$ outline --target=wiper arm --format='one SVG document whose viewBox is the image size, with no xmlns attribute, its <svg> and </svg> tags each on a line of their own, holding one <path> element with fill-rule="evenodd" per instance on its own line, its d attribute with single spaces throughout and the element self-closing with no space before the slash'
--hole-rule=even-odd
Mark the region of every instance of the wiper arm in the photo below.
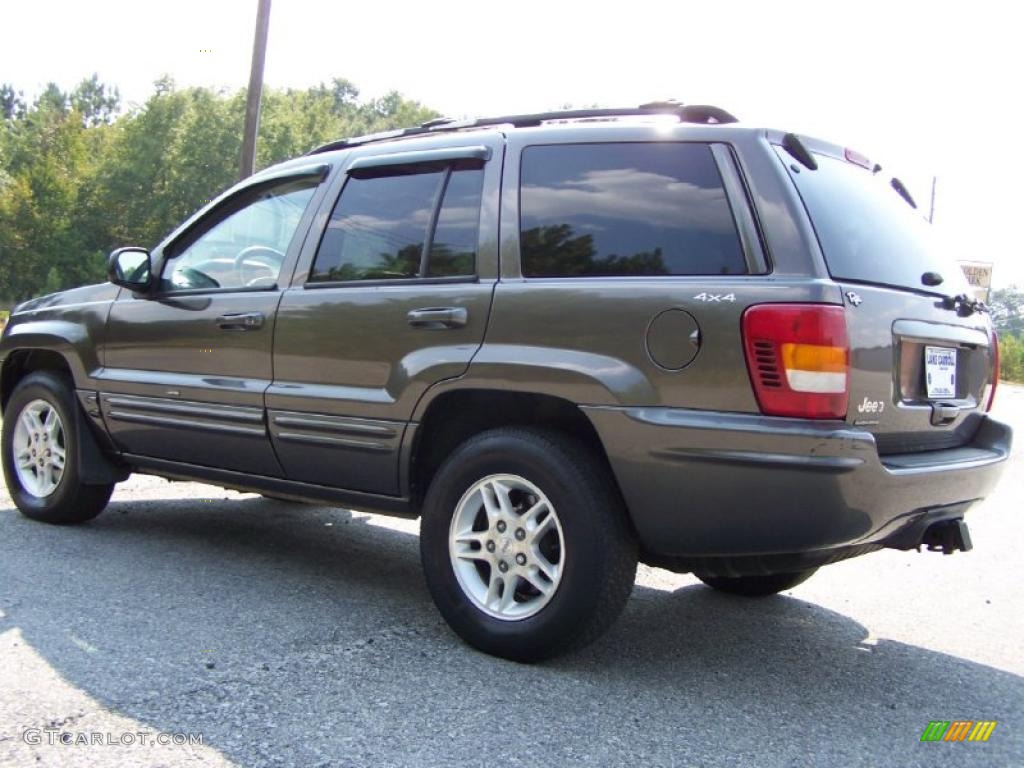
<svg viewBox="0 0 1024 768">
<path fill-rule="evenodd" d="M 985 303 L 966 294 L 961 294 L 954 296 L 944 296 L 942 301 L 943 308 L 956 310 L 959 315 L 966 317 L 975 313 L 986 312 L 990 311 Z"/>
<path fill-rule="evenodd" d="M 891 185 L 896 191 L 912 208 L 916 209 L 917 205 L 907 188 L 901 180 L 895 177 L 891 178 Z"/>
</svg>

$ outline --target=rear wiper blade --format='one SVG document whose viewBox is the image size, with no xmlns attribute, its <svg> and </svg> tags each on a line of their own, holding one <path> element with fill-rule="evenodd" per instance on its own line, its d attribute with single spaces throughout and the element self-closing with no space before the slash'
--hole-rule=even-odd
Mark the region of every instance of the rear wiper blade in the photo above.
<svg viewBox="0 0 1024 768">
<path fill-rule="evenodd" d="M 917 205 L 907 188 L 901 180 L 895 177 L 891 178 L 891 185 L 904 200 L 909 203 L 912 208 L 916 209 Z"/>
<path fill-rule="evenodd" d="M 983 312 L 987 313 L 989 310 L 985 303 L 966 294 L 961 294 L 954 296 L 944 296 L 942 300 L 943 308 L 956 310 L 958 314 L 965 317 L 977 313 Z"/>
</svg>

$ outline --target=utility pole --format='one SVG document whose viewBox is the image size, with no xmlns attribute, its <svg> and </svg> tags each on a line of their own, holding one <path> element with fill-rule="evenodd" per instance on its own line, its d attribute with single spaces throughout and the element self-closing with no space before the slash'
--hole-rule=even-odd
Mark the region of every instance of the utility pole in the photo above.
<svg viewBox="0 0 1024 768">
<path fill-rule="evenodd" d="M 240 180 L 252 175 L 255 170 L 256 143 L 260 116 L 264 67 L 270 15 L 271 0 L 258 0 L 258 7 L 250 77 L 248 88 L 240 169 Z"/>
<path fill-rule="evenodd" d="M 933 223 L 934 212 L 935 208 L 937 177 L 933 176 L 931 188 L 930 206 L 928 218 L 929 223 Z"/>
</svg>

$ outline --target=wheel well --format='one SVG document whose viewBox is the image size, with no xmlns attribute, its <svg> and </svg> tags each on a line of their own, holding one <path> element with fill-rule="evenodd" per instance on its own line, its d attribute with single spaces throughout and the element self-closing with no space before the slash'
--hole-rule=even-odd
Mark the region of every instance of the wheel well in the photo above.
<svg viewBox="0 0 1024 768">
<path fill-rule="evenodd" d="M 60 354 L 51 350 L 15 350 L 6 359 L 0 372 L 0 408 L 5 408 L 12 392 L 20 380 L 30 373 L 39 370 L 50 370 L 65 374 L 72 379 L 72 372 L 65 358 Z"/>
<path fill-rule="evenodd" d="M 416 508 L 420 506 L 432 479 L 443 462 L 457 446 L 474 435 L 490 429 L 509 426 L 529 426 L 559 431 L 572 436 L 591 448 L 597 458 L 604 464 L 613 483 L 617 484 L 602 443 L 592 424 L 578 406 L 567 400 L 548 395 L 487 390 L 458 390 L 439 395 L 429 406 L 417 430 L 412 449 L 410 478 L 412 500 Z"/>
</svg>

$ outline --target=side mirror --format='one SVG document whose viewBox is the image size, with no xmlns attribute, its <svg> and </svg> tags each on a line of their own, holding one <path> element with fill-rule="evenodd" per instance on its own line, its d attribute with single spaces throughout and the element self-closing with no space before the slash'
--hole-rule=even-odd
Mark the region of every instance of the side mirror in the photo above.
<svg viewBox="0 0 1024 768">
<path fill-rule="evenodd" d="M 108 263 L 108 278 L 113 283 L 136 292 L 145 293 L 151 288 L 151 263 L 149 251 L 140 247 L 125 247 L 114 250 L 110 255 Z"/>
</svg>

